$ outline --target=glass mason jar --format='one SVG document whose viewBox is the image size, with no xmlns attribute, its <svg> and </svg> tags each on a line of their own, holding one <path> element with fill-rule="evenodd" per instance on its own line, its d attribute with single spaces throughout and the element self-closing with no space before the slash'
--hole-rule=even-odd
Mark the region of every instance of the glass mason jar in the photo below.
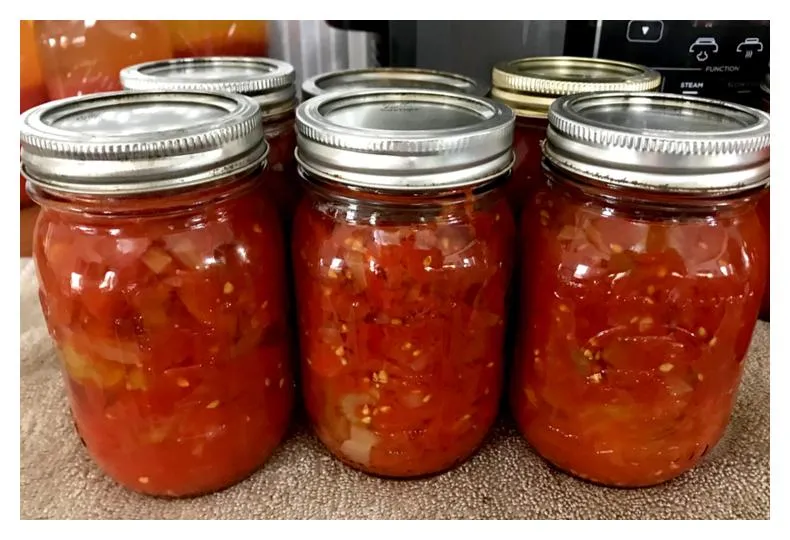
<svg viewBox="0 0 790 540">
<path fill-rule="evenodd" d="M 227 94 L 118 92 L 57 101 L 26 112 L 21 135 L 23 168 L 31 195 L 43 207 L 35 229 L 34 251 L 43 313 L 62 362 L 63 373 L 75 425 L 90 455 L 109 476 L 131 490 L 158 496 L 191 496 L 225 488 L 253 473 L 272 453 L 287 430 L 293 399 L 283 237 L 274 204 L 262 186 L 268 144 L 264 142 L 258 106 L 246 97 Z"/>
<path fill-rule="evenodd" d="M 121 71 L 120 78 L 124 89 L 138 91 L 151 90 L 163 92 L 177 90 L 224 91 L 245 95 L 256 101 L 261 108 L 264 131 L 269 146 L 267 186 L 274 194 L 278 209 L 282 214 L 288 228 L 300 195 L 294 156 L 296 140 L 293 122 L 296 103 L 294 80 L 294 68 L 286 62 L 269 58 L 235 57 L 206 57 L 157 61 L 127 67 Z"/>
<path fill-rule="evenodd" d="M 20 20 L 20 113 L 47 101 L 48 97 L 41 68 L 33 24 L 31 20 Z M 20 175 L 20 207 L 32 206 L 32 202 L 25 189 L 25 179 Z"/>
<path fill-rule="evenodd" d="M 514 138 L 515 164 L 507 189 L 510 200 L 515 204 L 517 213 L 523 201 L 527 200 L 530 187 L 542 179 L 540 142 L 545 138 L 549 106 L 556 98 L 565 95 L 589 92 L 612 91 L 650 91 L 658 89 L 661 84 L 661 77 L 659 73 L 642 66 L 623 62 L 593 58 L 563 57 L 534 57 L 497 63 L 492 70 L 492 97 L 513 108 L 517 116 Z"/>
<path fill-rule="evenodd" d="M 662 483 L 693 467 L 720 440 L 728 424 L 756 320 L 765 279 L 766 251 L 755 203 L 769 181 L 769 118 L 758 110 L 717 101 L 668 94 L 615 92 L 563 97 L 551 104 L 548 134 L 544 147 L 545 177 L 522 215 L 521 306 L 518 350 L 511 379 L 511 405 L 519 430 L 542 457 L 571 474 L 603 485 L 637 487 Z"/>
<path fill-rule="evenodd" d="M 51 20 L 47 21 L 35 21 L 35 25 L 49 98 L 56 99 L 87 94 L 121 90 L 118 74 L 124 66 L 171 57 L 172 51 L 167 29 L 162 21 L 118 20 Z"/>
<path fill-rule="evenodd" d="M 481 81 L 458 74 L 427 69 L 396 67 L 392 68 L 373 68 L 344 70 L 317 75 L 304 81 L 302 85 L 302 99 L 306 100 L 330 91 L 343 90 L 360 90 L 370 88 L 394 88 L 424 89 L 451 92 L 456 92 L 483 97 L 488 93 L 489 87 Z"/>
<path fill-rule="evenodd" d="M 268 52 L 268 30 L 267 21 L 251 20 L 171 20 L 166 22 L 173 47 L 173 54 L 174 58 L 214 56 L 266 56 Z"/>
<path fill-rule="evenodd" d="M 767 189 L 764 196 L 758 201 L 758 210 L 760 214 L 761 221 L 766 231 L 766 238 L 770 254 L 770 189 Z M 770 265 L 768 259 L 766 261 L 766 284 L 760 311 L 760 318 L 766 321 L 770 321 Z M 766 75 L 765 81 L 761 84 L 761 107 L 763 111 L 770 114 L 770 76 Z"/>
<path fill-rule="evenodd" d="M 301 340 L 303 399 L 318 438 L 342 461 L 365 472 L 388 477 L 415 477 L 444 471 L 469 457 L 482 443 L 498 412 L 503 376 L 503 342 L 506 292 L 511 271 L 514 229 L 512 213 L 499 187 L 510 171 L 513 119 L 510 109 L 485 99 L 435 91 L 382 89 L 326 94 L 307 101 L 297 109 L 298 160 L 308 193 L 297 210 L 292 243 Z"/>
</svg>

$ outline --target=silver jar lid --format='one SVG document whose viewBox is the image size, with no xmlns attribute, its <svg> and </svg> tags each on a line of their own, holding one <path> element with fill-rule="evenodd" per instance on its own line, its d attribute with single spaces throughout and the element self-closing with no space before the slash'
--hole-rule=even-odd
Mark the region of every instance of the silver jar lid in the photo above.
<svg viewBox="0 0 790 540">
<path fill-rule="evenodd" d="M 767 184 L 769 176 L 770 144 L 770 121 L 768 115 L 750 107 L 703 98 L 655 93 L 609 92 L 561 97 L 552 104 L 549 113 L 549 126 L 543 152 L 550 162 L 563 169 L 610 185 L 664 192 L 708 194 L 741 191 Z"/>
<path fill-rule="evenodd" d="M 265 162 L 268 146 L 264 139 L 259 107 L 251 99 L 237 94 L 197 92 L 113 92 L 87 95 L 50 102 L 32 109 L 22 115 L 20 136 L 22 169 L 28 180 L 36 187 L 59 193 L 118 196 L 150 193 L 204 184 L 246 171 Z"/>
<path fill-rule="evenodd" d="M 120 80 L 124 89 L 138 91 L 181 91 L 224 92 L 239 93 L 253 98 L 262 107 L 264 116 L 278 111 L 284 107 L 289 109 L 295 107 L 295 74 L 293 66 L 283 61 L 261 57 L 196 57 L 148 62 L 127 67 L 120 72 Z"/>
<path fill-rule="evenodd" d="M 512 165 L 512 142 L 515 116 L 509 108 L 491 100 L 457 93 L 412 89 L 372 89 L 343 92 L 331 92 L 301 103 L 296 112 L 297 138 L 297 159 L 302 168 L 311 173 L 349 186 L 388 191 L 443 191 L 483 183 L 509 170 Z"/>
<path fill-rule="evenodd" d="M 302 88 L 302 98 L 305 100 L 330 91 L 341 90 L 359 90 L 371 88 L 397 88 L 424 89 L 464 93 L 472 95 L 485 96 L 489 89 L 487 85 L 472 78 L 453 73 L 417 68 L 371 68 L 366 69 L 337 71 L 318 75 L 304 81 Z"/>
</svg>

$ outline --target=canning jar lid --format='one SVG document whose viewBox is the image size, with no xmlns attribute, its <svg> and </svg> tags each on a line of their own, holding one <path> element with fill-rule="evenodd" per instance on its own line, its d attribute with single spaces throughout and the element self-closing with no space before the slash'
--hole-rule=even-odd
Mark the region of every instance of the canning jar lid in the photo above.
<svg viewBox="0 0 790 540">
<path fill-rule="evenodd" d="M 488 92 L 488 86 L 482 82 L 462 75 L 448 72 L 417 68 L 371 68 L 365 69 L 336 71 L 315 76 L 305 81 L 302 86 L 302 96 L 305 100 L 319 95 L 329 91 L 340 90 L 358 90 L 370 88 L 389 88 L 393 87 L 402 88 L 428 89 L 463 93 L 480 96 L 485 96 Z"/>
<path fill-rule="evenodd" d="M 295 72 L 292 65 L 283 61 L 261 57 L 230 57 L 214 56 L 164 60 L 142 63 L 124 68 L 120 73 L 121 83 L 124 89 L 138 91 L 177 91 L 188 90 L 208 92 L 228 92 L 242 94 L 253 98 L 262 107 L 264 115 L 279 113 L 281 108 L 292 109 L 295 105 Z"/>
<path fill-rule="evenodd" d="M 492 70 L 492 96 L 512 107 L 519 116 L 546 118 L 551 102 L 559 96 L 591 92 L 620 91 L 635 92 L 652 91 L 658 89 L 661 84 L 661 75 L 657 72 L 640 65 L 617 61 L 594 58 L 564 57 L 535 57 L 497 63 Z"/>
<path fill-rule="evenodd" d="M 318 176 L 353 187 L 387 191 L 433 192 L 450 190 L 484 183 L 510 170 L 512 166 L 512 147 L 514 116 L 509 108 L 492 100 L 463 94 L 419 89 L 372 89 L 327 93 L 302 103 L 296 110 L 297 142 L 296 158 L 303 169 Z"/>
<path fill-rule="evenodd" d="M 608 185 L 654 191 L 706 195 L 747 190 L 769 183 L 770 123 L 769 115 L 750 107 L 710 99 L 670 94 L 610 92 L 595 94 L 585 94 L 558 98 L 551 106 L 546 140 L 543 147 L 544 154 L 551 163 L 561 168 Z"/>
<path fill-rule="evenodd" d="M 259 106 L 252 100 L 239 94 L 198 92 L 112 92 L 93 94 L 53 101 L 29 110 L 22 115 L 20 135 L 22 171 L 32 185 L 50 191 L 73 194 L 120 196 L 141 194 L 201 185 L 249 170 L 265 162 L 268 146 L 264 139 Z"/>
</svg>

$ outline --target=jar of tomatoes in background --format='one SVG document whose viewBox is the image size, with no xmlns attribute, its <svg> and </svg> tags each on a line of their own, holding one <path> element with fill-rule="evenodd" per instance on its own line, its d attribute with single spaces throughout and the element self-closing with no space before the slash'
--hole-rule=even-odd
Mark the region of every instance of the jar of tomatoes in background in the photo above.
<svg viewBox="0 0 790 540">
<path fill-rule="evenodd" d="M 21 135 L 23 167 L 33 199 L 43 207 L 36 226 L 34 248 L 43 314 L 59 353 L 74 423 L 91 456 L 110 477 L 132 490 L 160 496 L 187 496 L 223 489 L 251 474 L 269 457 L 286 433 L 293 399 L 283 237 L 274 202 L 260 188 L 267 151 L 258 106 L 246 97 L 228 94 L 120 92 L 62 100 L 33 109 L 24 115 Z"/>
<path fill-rule="evenodd" d="M 303 398 L 310 418 L 321 441 L 341 460 L 368 473 L 391 477 L 411 477 L 441 472 L 466 459 L 480 446 L 496 417 L 502 386 L 505 297 L 511 270 L 514 228 L 511 210 L 499 188 L 511 168 L 513 115 L 507 107 L 482 98 L 425 90 L 379 90 L 329 93 L 306 101 L 297 110 L 298 160 L 308 193 L 297 210 L 292 243 L 301 338 Z"/>
<path fill-rule="evenodd" d="M 162 21 L 112 20 L 72 20 L 54 21 L 35 21 L 35 25 L 46 83 L 50 99 L 57 99 L 100 92 L 121 90 L 118 73 L 124 66 L 171 57 L 172 51 L 167 29 Z"/>
<path fill-rule="evenodd" d="M 577 93 L 611 91 L 655 91 L 661 86 L 661 77 L 659 73 L 642 66 L 623 62 L 593 58 L 561 57 L 534 57 L 497 63 L 492 70 L 492 97 L 513 108 L 517 116 L 514 138 L 514 148 L 516 161 L 508 188 L 509 195 L 518 211 L 528 198 L 530 186 L 542 180 L 540 143 L 545 138 L 549 105 L 558 97 Z"/>
<path fill-rule="evenodd" d="M 344 70 L 321 74 L 306 80 L 302 85 L 302 99 L 306 100 L 330 91 L 342 90 L 346 91 L 379 88 L 409 88 L 435 90 L 449 92 L 456 92 L 484 97 L 489 91 L 488 85 L 480 81 L 458 74 L 427 69 L 395 67 L 396 68 L 375 68 Z"/>
<path fill-rule="evenodd" d="M 764 196 L 759 200 L 758 207 L 760 217 L 766 232 L 766 239 L 770 254 L 770 189 L 767 189 Z M 770 265 L 768 260 L 766 260 L 766 285 L 760 311 L 760 318 L 768 322 L 770 318 Z M 761 106 L 762 110 L 770 114 L 770 76 L 766 75 L 765 81 L 761 84 Z"/>
<path fill-rule="evenodd" d="M 27 20 L 20 20 L 20 112 L 24 112 L 29 109 L 48 100 L 46 87 L 44 83 L 33 25 L 33 21 Z M 25 189 L 25 179 L 20 175 L 20 207 L 24 208 L 33 204 Z"/>
<path fill-rule="evenodd" d="M 766 249 L 756 205 L 769 180 L 769 117 L 756 109 L 717 101 L 666 94 L 601 93 L 560 98 L 551 105 L 548 134 L 544 147 L 546 175 L 522 216 L 520 233 L 526 247 L 521 251 L 522 285 L 518 351 L 512 376 L 511 404 L 519 429 L 539 454 L 558 467 L 578 477 L 609 486 L 646 486 L 664 482 L 691 468 L 720 440 L 729 422 L 765 284 Z"/>
<path fill-rule="evenodd" d="M 294 111 L 296 104 L 293 67 L 285 62 L 269 58 L 233 57 L 209 57 L 201 58 L 166 60 L 130 66 L 121 71 L 120 76 L 124 89 L 137 90 L 171 91 L 175 90 L 224 91 L 245 95 L 255 100 L 261 106 L 264 134 L 269 144 L 267 189 L 272 191 L 285 221 L 289 227 L 300 193 L 300 184 L 297 179 L 294 155 L 295 144 Z"/>
<path fill-rule="evenodd" d="M 268 28 L 267 21 L 251 20 L 173 20 L 165 22 L 168 28 L 170 39 L 173 45 L 173 56 L 177 58 L 208 56 L 266 56 L 268 52 Z"/>
</svg>

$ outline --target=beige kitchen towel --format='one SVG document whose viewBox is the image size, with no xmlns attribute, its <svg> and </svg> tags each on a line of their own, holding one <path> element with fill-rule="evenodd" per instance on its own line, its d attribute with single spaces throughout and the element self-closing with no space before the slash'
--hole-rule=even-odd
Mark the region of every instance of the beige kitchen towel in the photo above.
<svg viewBox="0 0 790 540">
<path fill-rule="evenodd" d="M 301 421 L 271 460 L 249 479 L 221 493 L 187 500 L 165 500 L 136 495 L 114 484 L 94 466 L 73 431 L 57 363 L 38 305 L 34 268 L 30 260 L 23 260 L 21 268 L 21 518 L 146 519 L 168 518 L 261 519 L 341 518 L 410 519 L 475 518 L 479 519 L 736 518 L 767 519 L 769 515 L 769 324 L 758 323 L 748 360 L 745 375 L 728 434 L 701 466 L 673 481 L 655 488 L 626 490 L 602 488 L 575 479 L 553 469 L 535 455 L 506 420 L 501 421 L 486 444 L 475 457 L 453 471 L 427 479 L 407 481 L 383 480 L 361 474 L 331 459 Z"/>
</svg>

